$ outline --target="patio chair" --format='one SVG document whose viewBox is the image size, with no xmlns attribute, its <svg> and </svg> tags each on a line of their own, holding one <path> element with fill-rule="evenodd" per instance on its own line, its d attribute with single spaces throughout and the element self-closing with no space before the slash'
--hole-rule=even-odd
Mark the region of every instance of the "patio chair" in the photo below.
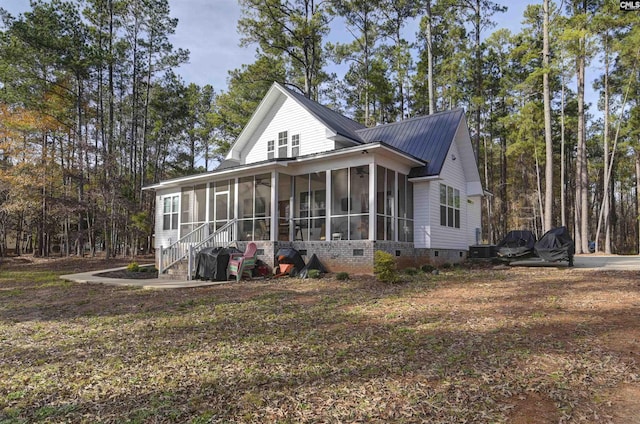
<svg viewBox="0 0 640 424">
<path fill-rule="evenodd" d="M 229 261 L 227 272 L 227 280 L 232 275 L 236 277 L 236 281 L 240 281 L 244 276 L 252 277 L 252 271 L 255 267 L 256 261 L 257 245 L 252 242 L 247 245 L 246 251 L 242 254 L 232 254 Z"/>
</svg>

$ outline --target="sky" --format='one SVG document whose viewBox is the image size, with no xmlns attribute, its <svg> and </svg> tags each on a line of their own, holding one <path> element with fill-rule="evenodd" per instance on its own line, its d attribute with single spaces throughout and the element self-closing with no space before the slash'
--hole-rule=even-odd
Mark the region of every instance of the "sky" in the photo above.
<svg viewBox="0 0 640 424">
<path fill-rule="evenodd" d="M 190 50 L 190 61 L 176 70 L 187 83 L 194 83 L 201 85 L 210 84 L 218 92 L 226 89 L 228 72 L 245 64 L 253 63 L 255 59 L 255 47 L 239 47 L 240 37 L 237 31 L 237 22 L 240 17 L 240 7 L 236 0 L 169 0 L 172 16 L 179 20 L 175 35 L 170 39 L 175 47 Z M 497 25 L 494 29 L 487 31 L 487 34 L 499 28 L 507 28 L 514 32 L 518 31 L 527 2 L 510 2 L 502 0 L 503 4 L 516 3 L 508 5 L 508 13 L 494 15 Z M 15 16 L 30 9 L 29 0 L 1 0 L 0 5 Z M 329 37 L 330 41 L 348 40 L 346 31 L 334 30 Z"/>
</svg>

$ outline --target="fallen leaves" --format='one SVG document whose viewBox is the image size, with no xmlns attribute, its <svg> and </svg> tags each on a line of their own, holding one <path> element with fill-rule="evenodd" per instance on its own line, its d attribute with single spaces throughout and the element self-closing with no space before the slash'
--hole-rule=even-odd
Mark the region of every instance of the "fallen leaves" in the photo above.
<svg viewBox="0 0 640 424">
<path fill-rule="evenodd" d="M 635 273 L 606 273 L 596 279 L 589 273 L 545 268 L 534 273 L 510 269 L 502 271 L 452 271 L 436 276 L 426 275 L 391 287 L 368 277 L 356 277 L 349 281 L 282 279 L 203 288 L 155 292 L 103 286 L 56 285 L 54 278 L 17 273 L 0 280 L 0 291 L 10 286 L 11 296 L 0 296 L 0 418 L 9 422 L 310 422 L 381 422 L 496 423 L 550 417 L 559 422 L 586 422 L 597 416 L 601 422 L 615 422 L 616 407 L 628 407 L 633 398 L 627 395 L 623 406 L 605 400 L 616 396 L 615 388 L 637 384 L 639 372 L 636 357 L 627 353 L 638 345 L 621 335 L 638 334 L 640 291 Z"/>
</svg>

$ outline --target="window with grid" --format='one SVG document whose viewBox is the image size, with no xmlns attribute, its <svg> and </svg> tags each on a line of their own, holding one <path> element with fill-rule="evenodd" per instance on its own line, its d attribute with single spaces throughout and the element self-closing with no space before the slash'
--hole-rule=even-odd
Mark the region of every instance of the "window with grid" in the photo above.
<svg viewBox="0 0 640 424">
<path fill-rule="evenodd" d="M 440 221 L 441 225 L 456 228 L 460 228 L 460 194 L 459 190 L 444 184 L 440 184 Z"/>
<path fill-rule="evenodd" d="M 287 157 L 288 134 L 288 132 L 286 131 L 282 131 L 284 132 L 279 132 L 278 137 L 278 156 L 279 158 L 283 158 Z"/>
<path fill-rule="evenodd" d="M 174 230 L 178 229 L 178 215 L 179 211 L 178 206 L 179 205 L 178 196 L 171 196 L 169 197 L 165 197 L 163 201 L 163 230 Z"/>
<path fill-rule="evenodd" d="M 299 156 L 300 149 L 299 144 L 300 146 L 300 135 L 298 134 L 294 134 L 296 135 L 292 135 L 291 143 L 292 153 L 291 152 L 292 157 L 296 157 Z"/>
<path fill-rule="evenodd" d="M 268 159 L 273 159 L 274 157 L 275 148 L 274 147 L 275 145 L 275 141 L 274 140 L 270 140 L 268 141 L 267 142 L 267 153 Z"/>
</svg>

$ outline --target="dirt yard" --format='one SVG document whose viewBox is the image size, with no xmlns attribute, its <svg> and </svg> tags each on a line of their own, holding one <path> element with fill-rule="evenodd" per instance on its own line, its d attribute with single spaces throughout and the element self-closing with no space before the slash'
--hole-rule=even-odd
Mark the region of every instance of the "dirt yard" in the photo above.
<svg viewBox="0 0 640 424">
<path fill-rule="evenodd" d="M 62 282 L 57 275 L 127 265 L 128 259 L 119 263 L 82 259 L 32 261 L 27 259 L 2 260 L 0 267 L 0 423 L 44 422 L 179 423 L 255 422 L 542 423 L 640 423 L 640 272 L 604 272 L 562 268 L 461 269 L 443 270 L 440 275 L 405 276 L 402 284 L 387 285 L 361 275 L 341 282 L 329 276 L 316 280 L 279 279 L 236 283 L 204 288 L 159 291 Z"/>
</svg>

